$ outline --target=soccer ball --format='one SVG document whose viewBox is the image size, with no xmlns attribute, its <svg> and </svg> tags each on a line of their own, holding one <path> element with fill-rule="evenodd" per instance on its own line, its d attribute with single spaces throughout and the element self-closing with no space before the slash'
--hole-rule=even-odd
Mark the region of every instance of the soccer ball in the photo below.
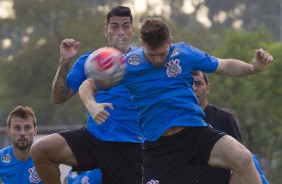
<svg viewBox="0 0 282 184">
<path fill-rule="evenodd" d="M 108 47 L 104 47 L 95 51 L 89 55 L 85 63 L 84 68 L 85 73 L 87 78 L 92 78 L 95 82 L 95 86 L 96 84 L 98 88 L 109 88 L 117 84 L 123 78 L 125 71 L 125 64 L 124 57 L 120 51 L 114 48 Z"/>
</svg>

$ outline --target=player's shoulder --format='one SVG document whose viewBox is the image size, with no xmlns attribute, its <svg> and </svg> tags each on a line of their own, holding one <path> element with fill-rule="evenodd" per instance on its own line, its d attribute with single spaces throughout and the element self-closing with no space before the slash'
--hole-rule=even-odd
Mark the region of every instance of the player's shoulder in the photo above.
<svg viewBox="0 0 282 184">
<path fill-rule="evenodd" d="M 136 47 L 136 48 L 130 51 L 127 56 L 138 55 L 142 54 L 143 52 L 143 48 L 141 47 Z"/>
<path fill-rule="evenodd" d="M 185 42 L 176 42 L 178 43 L 173 43 L 172 46 L 172 48 L 184 49 L 185 50 L 193 48 L 193 46 Z"/>
<path fill-rule="evenodd" d="M 0 165 L 6 164 L 5 165 L 11 162 L 13 158 L 13 152 L 12 145 L 7 147 L 6 147 L 0 150 Z"/>
<path fill-rule="evenodd" d="M 89 55 L 95 51 L 89 51 L 85 53 L 80 56 L 79 57 L 76 61 L 76 63 L 79 62 L 85 62 Z"/>
<path fill-rule="evenodd" d="M 5 147 L 4 148 L 0 150 L 0 155 L 7 154 L 8 153 L 12 153 L 12 145 Z"/>
<path fill-rule="evenodd" d="M 131 46 L 130 47 L 130 51 L 128 53 L 132 52 L 140 48 L 141 47 Z"/>
<path fill-rule="evenodd" d="M 125 59 L 125 60 L 129 67 L 130 66 L 136 66 L 141 64 L 144 59 L 143 48 L 137 48 L 137 49 L 129 53 L 128 54 Z"/>
</svg>

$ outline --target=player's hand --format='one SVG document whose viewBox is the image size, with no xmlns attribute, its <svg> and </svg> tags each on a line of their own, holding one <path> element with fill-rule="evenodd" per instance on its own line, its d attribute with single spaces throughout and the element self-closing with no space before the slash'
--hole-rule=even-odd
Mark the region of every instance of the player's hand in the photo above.
<svg viewBox="0 0 282 184">
<path fill-rule="evenodd" d="M 259 72 L 264 70 L 267 64 L 271 63 L 273 60 L 273 56 L 267 52 L 262 49 L 257 49 L 259 50 L 255 50 L 253 61 L 253 63 L 254 71 L 255 71 Z"/>
<path fill-rule="evenodd" d="M 87 104 L 86 107 L 91 116 L 95 121 L 96 123 L 100 125 L 104 123 L 106 119 L 110 116 L 110 113 L 104 109 L 107 108 L 114 109 L 111 103 L 101 103 L 91 102 Z"/>
<path fill-rule="evenodd" d="M 65 39 L 61 42 L 60 49 L 60 53 L 61 61 L 69 61 L 71 60 L 76 56 L 79 44 L 79 42 L 78 42 L 73 39 Z"/>
</svg>

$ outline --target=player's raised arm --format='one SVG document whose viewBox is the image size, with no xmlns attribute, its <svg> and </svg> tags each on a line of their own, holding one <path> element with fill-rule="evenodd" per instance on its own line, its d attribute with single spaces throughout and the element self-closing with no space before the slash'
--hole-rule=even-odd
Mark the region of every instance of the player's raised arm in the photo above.
<svg viewBox="0 0 282 184">
<path fill-rule="evenodd" d="M 273 56 L 267 52 L 262 49 L 257 49 L 259 50 L 255 50 L 254 56 L 252 65 L 243 61 L 234 59 L 218 59 L 219 63 L 216 73 L 225 75 L 236 76 L 244 76 L 264 71 L 264 70 L 266 66 L 267 65 L 273 61 Z"/>
<path fill-rule="evenodd" d="M 55 103 L 63 103 L 69 99 L 69 98 L 75 94 L 75 92 L 67 86 L 66 78 L 67 74 L 70 64 L 71 60 L 76 56 L 78 47 L 80 43 L 72 39 L 65 39 L 61 42 L 60 49 L 60 59 L 57 71 L 53 81 L 52 88 L 52 101 Z"/>
<path fill-rule="evenodd" d="M 89 78 L 83 82 L 79 88 L 79 95 L 82 102 L 90 114 L 92 118 L 96 121 L 96 123 L 100 124 L 104 123 L 106 119 L 110 116 L 110 113 L 104 109 L 107 107 L 111 109 L 113 109 L 113 107 L 111 103 L 97 103 L 94 96 L 94 93 L 99 91 L 96 87 L 93 79 Z"/>
</svg>

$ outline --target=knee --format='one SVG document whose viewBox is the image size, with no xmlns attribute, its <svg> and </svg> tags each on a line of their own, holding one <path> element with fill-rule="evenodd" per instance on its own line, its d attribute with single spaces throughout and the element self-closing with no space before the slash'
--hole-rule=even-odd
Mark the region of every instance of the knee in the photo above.
<svg viewBox="0 0 282 184">
<path fill-rule="evenodd" d="M 38 141 L 33 143 L 31 147 L 31 155 L 34 161 L 35 159 L 35 162 L 38 158 L 44 156 L 42 155 L 46 155 L 42 153 L 44 153 L 44 148 L 45 150 L 46 146 L 44 142 L 45 141 L 38 140 Z"/>
<path fill-rule="evenodd" d="M 243 171 L 244 170 L 249 170 L 251 167 L 252 169 L 253 163 L 252 155 L 250 151 L 246 149 L 245 149 L 243 150 L 242 150 L 238 161 L 237 162 L 237 168 L 238 166 L 239 170 Z"/>
</svg>

